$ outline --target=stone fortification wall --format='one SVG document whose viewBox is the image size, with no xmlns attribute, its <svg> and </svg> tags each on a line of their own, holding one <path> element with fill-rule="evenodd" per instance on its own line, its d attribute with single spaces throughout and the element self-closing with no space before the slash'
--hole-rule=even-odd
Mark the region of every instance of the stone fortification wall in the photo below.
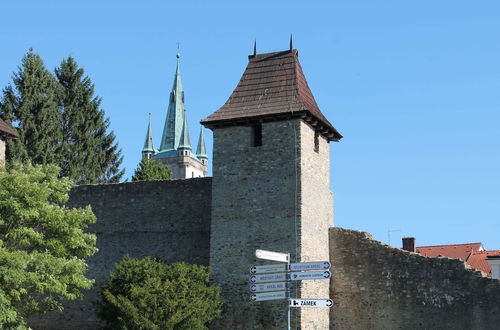
<svg viewBox="0 0 500 330">
<path fill-rule="evenodd" d="M 154 256 L 168 263 L 180 261 L 205 265 L 209 264 L 209 245 L 211 206 L 211 178 L 197 178 L 199 179 L 160 181 L 148 181 L 101 185 L 84 185 L 75 187 L 70 194 L 69 207 L 83 207 L 90 204 L 98 220 L 89 230 L 97 234 L 97 245 L 99 252 L 88 260 L 89 265 L 88 276 L 96 280 L 92 290 L 88 292 L 83 300 L 69 303 L 62 314 L 51 313 L 31 322 L 33 329 L 96 329 L 98 322 L 92 302 L 100 298 L 99 291 L 107 280 L 114 264 L 126 255 L 134 257 Z"/>
<path fill-rule="evenodd" d="M 428 258 L 383 244 L 374 240 L 368 233 L 337 228 L 330 228 L 330 256 L 332 264 L 333 276 L 330 283 L 330 295 L 335 302 L 330 314 L 330 329 L 497 329 L 500 324 L 500 281 L 482 277 L 479 272 L 466 268 L 465 264 L 457 259 L 439 258 Z"/>
</svg>

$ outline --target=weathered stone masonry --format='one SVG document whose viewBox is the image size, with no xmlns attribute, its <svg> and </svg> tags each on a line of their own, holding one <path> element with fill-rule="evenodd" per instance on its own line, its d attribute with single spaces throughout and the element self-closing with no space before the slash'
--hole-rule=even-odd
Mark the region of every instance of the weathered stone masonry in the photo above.
<svg viewBox="0 0 500 330">
<path fill-rule="evenodd" d="M 252 147 L 252 126 L 233 126 L 214 130 L 214 166 L 210 262 L 214 282 L 221 285 L 226 302 L 224 316 L 217 326 L 226 329 L 282 329 L 286 327 L 286 301 L 251 302 L 249 298 L 249 268 L 255 264 L 267 264 L 272 263 L 256 259 L 254 253 L 257 248 L 291 253 L 292 262 L 323 260 L 328 260 L 328 228 L 332 223 L 332 195 L 329 189 L 329 143 L 321 137 L 319 153 L 314 151 L 314 130 L 301 119 L 262 123 L 262 146 Z M 296 318 L 294 323 L 308 329 L 324 329 L 328 324 L 328 308 L 304 311 L 298 309 L 294 311 Z M 328 297 L 328 281 L 309 281 L 294 289 L 294 297 Z"/>
<path fill-rule="evenodd" d="M 100 298 L 100 290 L 107 280 L 114 264 L 127 255 L 134 257 L 154 256 L 167 263 L 182 261 L 196 264 L 209 265 L 209 241 L 211 206 L 211 178 L 197 178 L 199 179 L 160 181 L 147 181 L 102 185 L 84 185 L 75 187 L 70 194 L 69 207 L 84 207 L 90 204 L 97 219 L 96 224 L 90 226 L 90 231 L 97 234 L 97 245 L 99 252 L 88 259 L 88 277 L 95 279 L 95 284 L 91 291 L 87 292 L 83 300 L 66 304 L 64 313 L 50 313 L 34 320 L 29 324 L 35 329 L 98 329 L 99 322 L 92 302 Z"/>
<path fill-rule="evenodd" d="M 458 259 L 440 258 L 427 258 L 418 254 L 391 247 L 374 240 L 368 233 L 338 228 L 330 228 L 330 256 L 332 264 L 333 274 L 330 284 L 330 293 L 334 303 L 330 316 L 330 328 L 338 330 L 385 329 L 474 329 L 482 330 L 498 329 L 500 324 L 500 281 L 483 277 L 475 270 L 467 269 L 464 263 Z"/>
</svg>

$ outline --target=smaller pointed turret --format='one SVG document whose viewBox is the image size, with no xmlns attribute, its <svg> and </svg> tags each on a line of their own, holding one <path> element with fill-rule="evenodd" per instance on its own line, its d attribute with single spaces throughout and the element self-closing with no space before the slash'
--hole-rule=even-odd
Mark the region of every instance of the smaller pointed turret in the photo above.
<svg viewBox="0 0 500 330">
<path fill-rule="evenodd" d="M 208 161 L 208 156 L 206 152 L 205 139 L 204 140 L 203 126 L 202 128 L 201 126 L 200 131 L 196 153 L 197 158 L 201 161 L 203 165 L 207 165 Z"/>
<path fill-rule="evenodd" d="M 153 143 L 153 137 L 151 125 L 151 113 L 149 113 L 149 117 L 148 126 L 147 130 L 146 137 L 142 151 L 143 158 L 145 158 L 149 159 L 154 155 L 155 151 Z"/>
<path fill-rule="evenodd" d="M 184 110 L 184 117 L 181 135 L 180 137 L 178 149 L 179 155 L 188 156 L 191 154 L 191 150 L 192 150 L 190 141 L 189 132 L 186 114 Z"/>
</svg>

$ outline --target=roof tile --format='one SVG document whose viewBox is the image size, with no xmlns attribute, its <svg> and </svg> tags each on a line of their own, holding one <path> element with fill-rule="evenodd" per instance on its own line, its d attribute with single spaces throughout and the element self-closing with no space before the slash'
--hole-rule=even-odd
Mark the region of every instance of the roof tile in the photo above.
<svg viewBox="0 0 500 330">
<path fill-rule="evenodd" d="M 18 133 L 9 125 L 6 123 L 1 119 L 0 120 L 0 135 L 4 135 L 10 138 L 15 138 L 19 137 Z"/>
<path fill-rule="evenodd" d="M 491 277 L 491 268 L 490 264 L 486 260 L 488 256 L 493 256 L 500 255 L 500 250 L 487 250 L 485 251 L 473 251 L 469 258 L 468 257 L 467 264 L 468 264 L 473 268 L 477 270 L 480 270 L 487 274 L 487 276 Z"/>
<path fill-rule="evenodd" d="M 481 243 L 468 243 L 466 244 L 443 245 L 429 246 L 424 246 L 416 247 L 416 252 L 424 256 L 431 257 L 439 257 L 441 256 L 460 259 L 466 261 L 472 251 L 484 250 Z"/>
<path fill-rule="evenodd" d="M 300 64 L 298 60 L 297 50 L 293 50 L 261 54 L 249 57 L 249 62 L 236 88 L 223 106 L 202 121 L 205 126 L 210 127 L 223 123 L 228 123 L 237 119 L 249 119 L 263 117 L 272 117 L 277 115 L 292 114 L 303 112 L 315 117 L 328 131 L 330 140 L 338 141 L 343 137 L 324 116 L 320 110 L 308 85 Z"/>
</svg>

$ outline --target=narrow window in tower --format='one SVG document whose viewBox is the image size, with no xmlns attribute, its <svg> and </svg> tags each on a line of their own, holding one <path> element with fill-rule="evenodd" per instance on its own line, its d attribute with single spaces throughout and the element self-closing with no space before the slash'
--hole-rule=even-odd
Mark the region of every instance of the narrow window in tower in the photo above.
<svg viewBox="0 0 500 330">
<path fill-rule="evenodd" d="M 253 142 L 252 146 L 255 147 L 262 146 L 262 126 L 261 124 L 257 124 L 257 125 L 252 126 L 253 132 Z"/>
<path fill-rule="evenodd" d="M 317 153 L 319 153 L 319 132 L 317 131 L 315 131 L 314 138 L 314 151 Z"/>
</svg>

